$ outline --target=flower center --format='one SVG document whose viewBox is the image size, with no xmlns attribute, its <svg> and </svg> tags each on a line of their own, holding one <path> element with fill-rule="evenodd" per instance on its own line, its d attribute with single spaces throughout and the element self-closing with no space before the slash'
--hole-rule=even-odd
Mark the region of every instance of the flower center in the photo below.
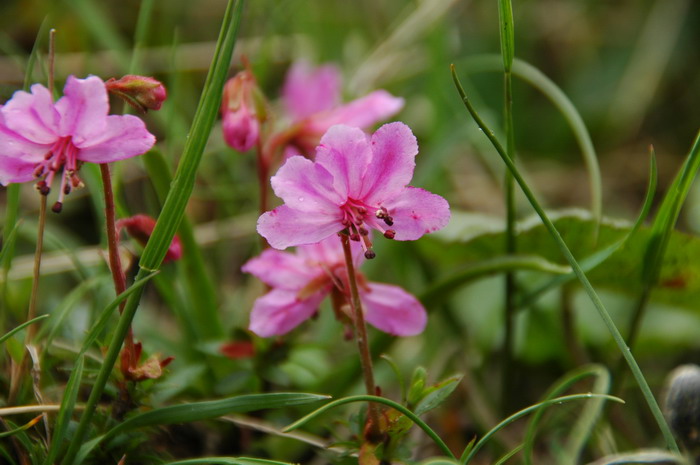
<svg viewBox="0 0 700 465">
<path fill-rule="evenodd" d="M 34 176 L 38 180 L 36 187 L 42 195 L 49 195 L 52 183 L 57 172 L 61 171 L 61 182 L 59 196 L 57 202 L 52 206 L 52 210 L 57 213 L 61 211 L 63 202 L 64 196 L 70 193 L 72 189 L 81 188 L 83 184 L 77 173 L 81 163 L 77 158 L 78 149 L 72 142 L 71 136 L 67 136 L 56 141 L 45 155 L 43 160 L 35 165 Z"/>
<path fill-rule="evenodd" d="M 392 240 L 395 236 L 395 230 L 391 229 L 385 229 L 380 220 L 387 226 L 393 226 L 393 219 L 389 214 L 386 208 L 382 207 L 371 207 L 363 202 L 350 198 L 341 208 L 344 215 L 341 223 L 348 229 L 350 239 L 354 241 L 359 241 L 364 251 L 364 254 L 367 259 L 373 259 L 376 255 L 372 249 L 372 244 L 368 236 L 369 232 L 366 226 L 379 230 L 387 238 Z"/>
</svg>

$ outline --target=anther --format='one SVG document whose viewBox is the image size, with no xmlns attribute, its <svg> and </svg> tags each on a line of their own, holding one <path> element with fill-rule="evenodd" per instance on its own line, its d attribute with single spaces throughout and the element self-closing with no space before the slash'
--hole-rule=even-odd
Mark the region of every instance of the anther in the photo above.
<svg viewBox="0 0 700 465">
<path fill-rule="evenodd" d="M 360 241 L 360 235 L 356 233 L 351 233 L 349 237 L 351 241 Z"/>
<path fill-rule="evenodd" d="M 376 257 L 376 253 L 373 250 L 369 249 L 363 253 L 366 259 L 373 259 Z"/>
<path fill-rule="evenodd" d="M 369 232 L 366 228 L 362 227 L 361 226 L 358 230 L 360 235 L 365 236 L 366 236 L 370 233 Z"/>
<path fill-rule="evenodd" d="M 70 184 L 66 184 L 64 187 L 63 191 L 65 195 L 66 195 L 70 194 L 71 190 L 71 186 Z"/>
<path fill-rule="evenodd" d="M 42 195 L 47 196 L 50 192 L 50 187 L 47 185 L 45 181 L 39 181 L 36 185 L 36 187 Z"/>
<path fill-rule="evenodd" d="M 387 215 L 382 218 L 386 225 L 391 226 L 395 223 L 394 222 L 392 217 Z"/>
<path fill-rule="evenodd" d="M 388 239 L 394 239 L 396 233 L 394 230 L 390 229 L 389 229 L 384 232 L 384 237 Z"/>
<path fill-rule="evenodd" d="M 58 202 L 55 202 L 51 209 L 54 213 L 60 213 L 62 210 L 62 203 L 57 201 Z"/>
<path fill-rule="evenodd" d="M 33 173 L 33 176 L 36 178 L 40 178 L 44 173 L 45 169 L 43 165 L 40 165 L 36 167 Z"/>
</svg>

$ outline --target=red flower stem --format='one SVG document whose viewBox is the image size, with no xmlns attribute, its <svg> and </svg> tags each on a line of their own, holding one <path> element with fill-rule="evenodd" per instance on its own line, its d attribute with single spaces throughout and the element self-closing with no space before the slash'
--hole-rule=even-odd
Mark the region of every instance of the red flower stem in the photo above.
<svg viewBox="0 0 700 465">
<path fill-rule="evenodd" d="M 126 291 L 126 277 L 122 267 L 118 246 L 118 240 L 116 228 L 114 196 L 112 186 L 109 165 L 103 162 L 100 167 L 105 199 L 105 212 L 107 236 L 108 240 L 109 262 L 115 288 L 116 296 Z M 127 357 L 128 361 L 127 366 L 132 368 L 136 366 L 135 353 L 132 328 L 130 327 L 125 338 L 125 348 L 122 354 L 122 358 Z M 125 302 L 122 302 L 119 307 L 120 315 L 123 311 Z"/>
<path fill-rule="evenodd" d="M 349 236 L 345 234 L 339 234 L 343 248 L 350 289 L 350 303 L 354 320 L 355 334 L 360 355 L 360 359 L 367 393 L 373 396 L 377 395 L 377 392 L 374 380 L 371 355 L 370 353 L 365 320 L 358 290 L 356 273 L 354 267 L 349 239 Z M 376 405 L 370 402 L 368 405 L 368 426 L 366 432 L 366 436 L 370 441 L 377 442 L 381 436 L 379 420 L 379 413 Z"/>
</svg>

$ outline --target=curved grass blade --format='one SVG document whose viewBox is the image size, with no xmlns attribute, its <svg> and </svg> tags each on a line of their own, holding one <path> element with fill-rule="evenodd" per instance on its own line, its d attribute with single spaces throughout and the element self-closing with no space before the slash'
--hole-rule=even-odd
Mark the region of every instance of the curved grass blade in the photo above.
<svg viewBox="0 0 700 465">
<path fill-rule="evenodd" d="M 571 268 L 550 262 L 542 257 L 531 255 L 507 255 L 471 264 L 452 276 L 432 286 L 421 295 L 420 299 L 427 306 L 437 305 L 457 289 L 470 282 L 490 275 L 520 270 L 537 271 L 560 275 L 567 275 L 571 272 Z"/>
<path fill-rule="evenodd" d="M 46 313 L 45 315 L 41 315 L 17 326 L 7 333 L 0 337 L 0 344 L 4 343 L 8 338 L 12 337 L 12 336 L 26 327 L 41 320 L 45 319 L 49 317 Z"/>
<path fill-rule="evenodd" d="M 271 393 L 265 394 L 244 395 L 212 401 L 205 401 L 164 407 L 132 416 L 112 429 L 107 433 L 92 440 L 82 446 L 77 456 L 78 463 L 85 458 L 98 444 L 121 433 L 141 427 L 190 422 L 216 418 L 233 412 L 240 413 L 256 410 L 278 408 L 315 402 L 329 398 L 329 396 L 313 394 L 297 393 Z"/>
<path fill-rule="evenodd" d="M 576 383 L 585 378 L 591 376 L 596 378 L 593 391 L 598 394 L 606 394 L 610 387 L 610 374 L 602 365 L 591 365 L 576 370 L 566 375 L 558 381 L 553 386 L 544 397 L 545 401 L 559 396 Z M 590 429 L 597 418 L 603 406 L 603 400 L 597 399 L 595 405 L 580 416 L 572 430 L 572 437 L 578 438 L 567 446 L 568 453 L 562 455 L 575 464 L 582 447 L 590 433 Z M 533 415 L 528 424 L 524 442 L 524 449 L 523 458 L 525 465 L 532 465 L 532 454 L 534 446 L 534 440 L 537 426 L 545 411 L 540 409 Z"/>
<path fill-rule="evenodd" d="M 330 402 L 282 429 L 283 432 L 291 431 L 302 426 L 314 418 L 338 406 L 355 402 L 372 402 L 384 404 L 398 411 L 407 417 L 425 432 L 446 455 L 454 459 L 455 457 L 441 438 L 424 422 L 416 415 L 406 407 L 391 400 L 386 398 L 376 396 L 364 395 L 359 395 L 355 396 L 351 396 Z"/>
<path fill-rule="evenodd" d="M 589 464 L 590 465 L 612 465 L 635 464 L 650 464 L 667 465 L 671 463 L 683 465 L 689 465 L 689 463 L 684 457 L 663 451 L 653 450 L 646 450 L 632 453 L 620 454 L 616 454 L 612 456 L 605 457 Z"/>
<path fill-rule="evenodd" d="M 484 444 L 494 435 L 499 431 L 511 423 L 531 413 L 553 405 L 557 405 L 577 400 L 596 398 L 610 400 L 622 403 L 626 403 L 622 399 L 610 395 L 586 393 L 584 394 L 577 394 L 559 397 L 538 403 L 521 410 L 503 420 L 497 425 L 486 433 L 474 446 L 469 453 L 460 460 L 460 464 L 468 464 Z"/>
<path fill-rule="evenodd" d="M 31 420 L 27 423 L 21 426 L 12 429 L 8 431 L 2 432 L 0 434 L 0 438 L 9 437 L 24 431 L 32 427 L 36 424 L 42 419 L 43 415 L 39 415 Z"/>
<path fill-rule="evenodd" d="M 185 211 L 189 198 L 193 190 L 197 170 L 207 141 L 217 114 L 224 82 L 232 55 L 243 6 L 244 0 L 229 0 L 222 24 L 214 56 L 194 118 L 192 126 L 169 193 L 150 239 L 146 246 L 139 264 L 138 279 L 159 267 L 165 256 Z M 79 448 L 84 439 L 93 414 L 118 356 L 120 348 L 138 307 L 141 295 L 140 291 L 130 296 L 114 332 L 102 367 L 96 379 L 84 412 L 63 462 L 66 465 L 73 464 Z"/>
<path fill-rule="evenodd" d="M 523 445 L 521 444 L 506 454 L 493 465 L 502 465 L 519 452 L 523 449 Z"/>
<path fill-rule="evenodd" d="M 576 275 L 614 340 L 617 346 L 632 372 L 646 402 L 660 429 L 669 450 L 675 453 L 679 452 L 678 446 L 658 404 L 640 368 L 626 343 L 600 298 L 558 231 L 535 197 L 533 193 L 493 133 L 483 121 L 473 107 L 458 79 L 454 65 L 452 64 L 451 69 L 454 82 L 465 106 L 478 125 L 491 142 L 499 155 L 510 171 L 533 208 L 538 215 L 556 243 L 560 251 L 574 271 Z"/>
<path fill-rule="evenodd" d="M 522 60 L 515 58 L 511 71 L 513 75 L 521 79 L 534 87 L 547 97 L 561 113 L 571 128 L 581 152 L 588 171 L 589 181 L 589 187 L 591 194 L 591 211 L 599 224 L 602 217 L 602 178 L 596 153 L 588 130 L 579 112 L 563 91 L 550 79 L 535 67 Z M 503 63 L 500 55 L 491 54 L 472 56 L 463 62 L 470 72 L 490 71 L 495 72 L 503 72 Z"/>
</svg>

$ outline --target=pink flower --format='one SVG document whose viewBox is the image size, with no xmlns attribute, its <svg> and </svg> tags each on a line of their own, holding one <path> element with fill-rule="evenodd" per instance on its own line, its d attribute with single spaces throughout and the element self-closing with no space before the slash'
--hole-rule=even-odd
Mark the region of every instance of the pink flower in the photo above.
<svg viewBox="0 0 700 465">
<path fill-rule="evenodd" d="M 283 102 L 287 112 L 291 116 L 293 124 L 297 126 L 297 131 L 290 142 L 291 148 L 286 152 L 294 151 L 308 154 L 312 153 L 320 138 L 332 125 L 344 124 L 365 129 L 398 113 L 404 105 L 404 100 L 393 96 L 384 90 L 378 90 L 344 105 L 340 105 L 341 80 L 339 70 L 330 64 L 313 69 L 308 63 L 302 61 L 293 65 L 288 72 L 282 92 Z"/>
<path fill-rule="evenodd" d="M 449 206 L 442 197 L 418 188 L 407 186 L 412 177 L 418 148 L 416 139 L 406 125 L 397 122 L 384 125 L 370 138 L 361 129 L 340 125 L 334 126 L 324 135 L 317 149 L 315 162 L 300 156 L 291 157 L 270 180 L 276 195 L 284 200 L 285 204 L 261 215 L 258 221 L 258 231 L 274 248 L 281 249 L 292 246 L 316 243 L 342 230 L 347 230 L 351 239 L 361 242 L 367 258 L 374 257 L 368 235 L 368 228 L 377 229 L 387 238 L 401 240 L 415 240 L 446 225 L 450 217 Z"/>
<path fill-rule="evenodd" d="M 245 272 L 253 274 L 272 288 L 267 294 L 257 299 L 251 313 L 249 329 L 261 337 L 285 334 L 315 314 L 322 300 L 330 293 L 337 314 L 345 318 L 351 318 L 348 300 L 348 280 L 343 251 L 338 237 L 334 236 L 316 244 L 298 247 L 295 254 L 268 249 L 259 256 L 248 261 L 241 269 Z M 399 336 L 409 336 L 422 333 L 427 321 L 426 311 L 418 300 L 398 286 L 369 282 L 358 272 L 359 289 L 366 321 L 382 331 Z M 362 260 L 362 249 L 353 243 L 354 261 L 357 267 Z"/>
<path fill-rule="evenodd" d="M 38 179 L 37 187 L 43 195 L 48 195 L 55 175 L 61 171 L 61 182 L 59 198 L 53 210 L 59 210 L 65 194 L 82 185 L 76 173 L 83 162 L 106 163 L 139 155 L 149 150 L 155 144 L 155 137 L 148 132 L 143 121 L 132 115 L 108 115 L 109 107 L 108 97 L 104 82 L 95 75 L 82 80 L 69 75 L 64 90 L 64 96 L 55 102 L 46 87 L 35 83 L 31 88 L 31 93 L 19 91 L 0 109 L 0 184 L 17 183 Z"/>
<path fill-rule="evenodd" d="M 266 117 L 263 110 L 265 105 L 262 96 L 258 90 L 255 78 L 250 70 L 243 70 L 227 82 L 224 88 L 221 110 L 222 116 L 222 127 L 224 138 L 227 144 L 236 150 L 242 152 L 249 151 L 260 139 L 260 124 Z M 259 100 L 259 105 L 255 100 Z"/>
<path fill-rule="evenodd" d="M 144 214 L 138 214 L 131 217 L 121 219 L 116 222 L 117 234 L 121 232 L 122 229 L 126 229 L 127 233 L 138 242 L 141 246 L 145 247 L 155 227 L 156 219 Z M 179 260 L 182 255 L 182 248 L 179 236 L 175 235 L 172 240 L 165 257 L 163 263 Z"/>
</svg>

